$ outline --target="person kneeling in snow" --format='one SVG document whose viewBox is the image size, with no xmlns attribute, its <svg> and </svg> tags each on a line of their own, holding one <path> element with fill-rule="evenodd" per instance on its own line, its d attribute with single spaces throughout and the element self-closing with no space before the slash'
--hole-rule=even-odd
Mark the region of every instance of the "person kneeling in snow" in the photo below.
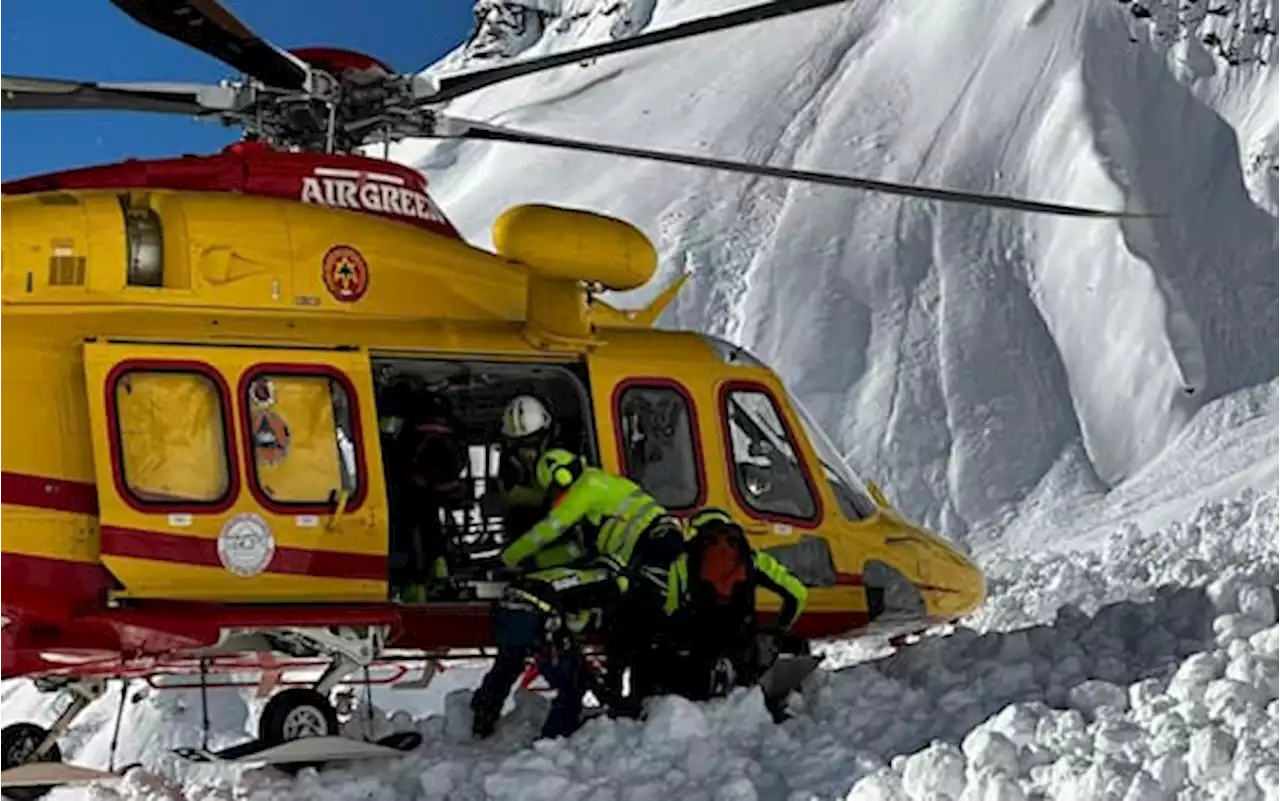
<svg viewBox="0 0 1280 801">
<path fill-rule="evenodd" d="M 628 705 L 634 711 L 645 696 L 669 691 L 697 701 L 721 694 L 733 686 L 747 686 L 756 682 L 775 660 L 780 650 L 806 650 L 803 644 L 788 632 L 803 611 L 808 590 L 786 567 L 766 553 L 752 549 L 743 529 L 724 511 L 708 507 L 688 520 L 686 551 L 672 567 L 664 611 L 666 619 L 662 637 L 632 671 L 633 694 Z M 772 627 L 761 628 L 755 608 L 756 588 L 768 589 L 782 598 L 782 608 Z M 770 709 L 777 718 L 780 710 Z"/>
<path fill-rule="evenodd" d="M 534 656 L 541 672 L 557 694 L 542 732 L 543 737 L 567 736 L 578 728 L 588 674 L 575 640 L 599 626 L 603 617 L 618 614 L 633 620 L 651 620 L 660 613 L 669 581 L 667 571 L 683 550 L 683 533 L 678 521 L 633 481 L 586 465 L 582 458 L 562 449 L 550 449 L 537 460 L 536 481 L 554 499 L 552 512 L 504 549 L 500 559 L 510 567 L 531 565 L 532 571 L 508 587 L 494 614 L 494 628 L 499 650 L 495 663 L 472 698 L 473 734 L 482 738 L 492 734 L 507 696 L 530 655 Z M 613 650 L 625 661 L 631 652 L 625 643 L 615 642 Z M 578 536 L 577 547 L 565 548 L 572 535 Z M 580 554 L 571 561 L 559 561 L 569 554 Z"/>
</svg>

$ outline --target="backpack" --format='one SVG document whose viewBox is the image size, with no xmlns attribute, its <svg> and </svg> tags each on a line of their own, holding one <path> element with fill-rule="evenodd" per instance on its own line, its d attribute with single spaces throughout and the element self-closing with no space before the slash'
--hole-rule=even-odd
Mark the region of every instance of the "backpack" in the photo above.
<svg viewBox="0 0 1280 801">
<path fill-rule="evenodd" d="M 689 543 L 689 579 L 695 596 L 704 603 L 711 603 L 717 606 L 753 604 L 754 596 L 754 574 L 753 553 L 743 530 L 739 526 L 716 525 L 705 528 Z"/>
</svg>

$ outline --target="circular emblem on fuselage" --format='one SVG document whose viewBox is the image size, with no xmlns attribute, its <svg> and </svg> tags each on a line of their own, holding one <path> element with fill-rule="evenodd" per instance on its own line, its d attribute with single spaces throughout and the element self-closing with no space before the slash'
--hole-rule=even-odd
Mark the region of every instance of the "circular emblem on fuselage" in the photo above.
<svg viewBox="0 0 1280 801">
<path fill-rule="evenodd" d="M 218 537 L 217 548 L 220 561 L 227 571 L 237 576 L 250 577 L 262 573 L 268 566 L 275 552 L 275 543 L 265 519 L 255 513 L 244 513 L 233 516 L 223 526 Z"/>
<path fill-rule="evenodd" d="M 359 300 L 366 292 L 369 281 L 369 268 L 362 254 L 354 248 L 346 245 L 338 245 L 333 247 L 325 254 L 322 265 L 322 276 L 326 287 L 331 295 L 340 302 L 353 302 Z"/>
</svg>

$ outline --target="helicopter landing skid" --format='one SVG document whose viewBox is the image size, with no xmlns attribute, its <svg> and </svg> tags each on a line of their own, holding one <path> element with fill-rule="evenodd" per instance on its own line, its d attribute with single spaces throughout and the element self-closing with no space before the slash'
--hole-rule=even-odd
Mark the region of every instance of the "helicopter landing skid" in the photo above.
<svg viewBox="0 0 1280 801">
<path fill-rule="evenodd" d="M 36 799 L 61 786 L 119 780 L 120 774 L 82 767 L 60 762 L 34 762 L 7 769 L 0 772 L 0 783 L 4 788 L 3 792 L 6 799 Z"/>
<path fill-rule="evenodd" d="M 255 739 L 216 751 L 191 747 L 174 749 L 173 754 L 189 761 L 199 763 L 224 763 L 290 765 L 300 767 L 338 761 L 398 757 L 419 747 L 423 739 L 418 732 L 399 732 L 382 738 L 372 743 L 339 736 L 308 737 L 279 744 Z"/>
</svg>

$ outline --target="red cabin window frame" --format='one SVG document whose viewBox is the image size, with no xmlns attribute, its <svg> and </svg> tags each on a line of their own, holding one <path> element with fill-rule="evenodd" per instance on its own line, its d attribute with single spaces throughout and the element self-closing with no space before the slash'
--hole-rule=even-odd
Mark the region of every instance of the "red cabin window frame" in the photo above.
<svg viewBox="0 0 1280 801">
<path fill-rule="evenodd" d="M 669 378 L 654 376 L 640 376 L 625 379 L 614 386 L 610 401 L 613 413 L 615 446 L 617 450 L 619 466 L 623 475 L 629 476 L 630 472 L 621 421 L 621 403 L 623 394 L 629 389 L 646 388 L 671 390 L 680 395 L 686 406 L 690 423 L 692 443 L 694 452 L 697 492 L 692 505 L 666 509 L 673 515 L 689 515 L 701 508 L 706 502 L 708 494 L 708 485 L 697 405 L 691 393 L 681 382 Z"/>
<path fill-rule="evenodd" d="M 738 379 L 723 383 L 717 393 L 718 412 L 721 426 L 725 463 L 730 491 L 736 503 L 749 517 L 761 521 L 795 526 L 808 529 L 818 528 L 826 518 L 824 502 L 799 441 L 775 394 L 768 386 L 756 381 Z M 742 492 L 736 470 L 731 425 L 727 412 L 729 397 L 732 392 L 750 392 L 763 394 L 767 397 L 781 425 L 788 443 L 794 452 L 807 488 L 814 502 L 814 514 L 806 518 L 758 510 L 748 503 Z"/>
<path fill-rule="evenodd" d="M 356 462 L 356 490 L 349 499 L 344 513 L 349 514 L 359 510 L 366 500 L 369 483 L 362 426 L 360 401 L 355 385 L 345 373 L 332 365 L 264 362 L 251 365 L 244 370 L 238 383 L 237 394 L 241 420 L 242 443 L 245 449 L 245 474 L 246 482 L 256 503 L 269 512 L 284 515 L 330 514 L 335 511 L 335 504 L 327 502 L 299 502 L 281 501 L 270 498 L 261 487 L 256 468 L 248 393 L 253 380 L 265 376 L 281 376 L 327 378 L 339 384 L 347 395 L 351 419 L 351 430 Z"/>
<path fill-rule="evenodd" d="M 234 433 L 233 402 L 228 384 L 222 374 L 213 366 L 205 362 L 189 360 L 145 359 L 129 359 L 117 363 L 108 372 L 104 381 L 104 405 L 110 451 L 110 464 L 115 492 L 134 511 L 146 514 L 219 514 L 233 506 L 240 494 L 240 473 Z M 116 398 L 117 383 L 126 375 L 135 372 L 199 375 L 210 380 L 218 393 L 220 420 L 222 426 L 225 466 L 227 470 L 227 487 L 222 496 L 214 501 L 150 501 L 138 497 L 129 486 L 124 466 L 122 440 Z"/>
</svg>

